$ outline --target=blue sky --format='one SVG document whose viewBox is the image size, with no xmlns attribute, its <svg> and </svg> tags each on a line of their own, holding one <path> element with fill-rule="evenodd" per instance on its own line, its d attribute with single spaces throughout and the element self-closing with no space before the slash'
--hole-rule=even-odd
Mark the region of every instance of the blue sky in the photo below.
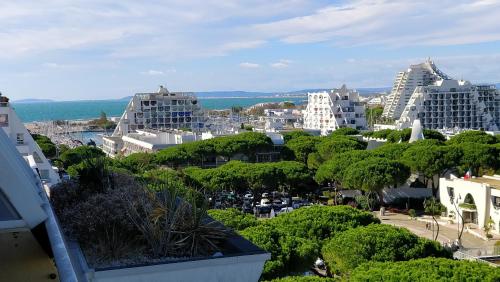
<svg viewBox="0 0 500 282">
<path fill-rule="evenodd" d="M 312 88 L 337 87 L 344 83 L 353 88 L 391 86 L 396 73 L 430 56 L 446 74 L 476 82 L 500 82 L 500 0 L 357 0 L 353 1 L 261 0 L 174 0 L 166 1 L 52 0 L 14 1 L 0 0 L 0 91 L 13 99 L 42 98 L 65 100 L 118 98 L 138 92 L 154 90 L 162 83 L 172 90 L 185 91 L 237 90 L 258 91 L 285 91 Z"/>
</svg>

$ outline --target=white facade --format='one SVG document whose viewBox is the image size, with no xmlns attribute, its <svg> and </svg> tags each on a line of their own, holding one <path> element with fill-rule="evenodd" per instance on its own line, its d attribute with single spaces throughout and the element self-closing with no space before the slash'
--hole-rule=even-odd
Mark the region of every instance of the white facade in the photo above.
<svg viewBox="0 0 500 282">
<path fill-rule="evenodd" d="M 444 79 L 448 79 L 448 76 L 443 73 L 436 67 L 432 61 L 428 60 L 426 62 L 415 65 L 411 65 L 407 71 L 399 72 L 396 78 L 391 92 L 387 97 L 387 98 L 382 116 L 386 118 L 397 120 L 399 118 L 410 99 L 416 87 L 430 85 L 439 80 Z"/>
<path fill-rule="evenodd" d="M 51 185 L 58 183 L 60 180 L 58 173 L 53 168 L 42 152 L 42 151 L 38 145 L 34 140 L 21 121 L 17 116 L 13 108 L 11 108 L 7 98 L 0 95 L 0 128 L 4 131 L 11 141 L 16 147 L 18 151 L 25 159 L 29 164 L 33 170 L 37 172 L 41 179 Z"/>
<path fill-rule="evenodd" d="M 455 214 L 455 218 L 460 221 L 457 211 L 463 216 L 465 223 L 471 223 L 475 224 L 480 228 L 484 228 L 490 218 L 493 220 L 493 232 L 499 233 L 500 227 L 500 176 L 496 175 L 492 176 L 474 177 L 467 180 L 460 178 L 451 178 L 453 179 L 440 178 L 439 193 L 441 203 L 447 208 L 448 215 Z"/>
<path fill-rule="evenodd" d="M 72 268 L 62 234 L 54 215 L 46 194 L 49 188 L 47 182 L 43 187 L 38 173 L 31 168 L 23 158 L 11 139 L 4 130 L 0 130 L 0 254 L 0 270 L 2 274 L 2 281 L 54 281 L 48 277 L 50 273 L 59 273 L 58 277 L 60 281 L 77 281 L 76 276 Z M 40 238 L 41 232 L 45 232 L 48 238 L 53 255 L 53 259 L 46 253 L 40 245 L 44 238 Z M 38 232 L 32 232 L 35 228 Z M 54 267 L 54 259 L 57 267 Z"/>
<path fill-rule="evenodd" d="M 169 263 L 159 263 L 151 265 L 105 269 L 89 269 L 83 258 L 79 260 L 81 264 L 80 267 L 89 282 L 128 282 L 151 281 L 175 281 L 196 282 L 200 281 L 209 282 L 257 282 L 261 275 L 265 261 L 270 258 L 270 254 L 261 251 L 258 253 L 224 257 L 217 257 L 188 261 L 184 261 Z"/>
<path fill-rule="evenodd" d="M 444 130 L 449 129 L 473 129 L 498 130 L 500 123 L 500 95 L 494 86 L 484 85 L 480 86 L 474 85 L 467 81 L 459 80 L 446 79 L 437 81 L 432 85 L 417 87 L 412 95 L 400 117 L 396 124 L 398 129 L 407 128 L 411 126 L 415 120 L 420 119 L 423 128 Z"/>
<path fill-rule="evenodd" d="M 149 129 L 178 129 L 187 128 L 194 131 L 199 131 L 204 128 L 205 120 L 205 116 L 194 93 L 182 92 L 170 92 L 161 85 L 159 89 L 156 93 L 136 93 L 127 106 L 112 135 L 113 137 L 126 135 L 136 130 Z"/>
<path fill-rule="evenodd" d="M 113 157 L 119 154 L 125 156 L 135 153 L 143 152 L 146 153 L 152 153 L 160 150 L 164 148 L 198 140 L 201 140 L 201 135 L 195 133 L 176 130 L 161 131 L 141 130 L 135 130 L 137 131 L 120 137 L 120 136 L 103 137 L 103 151 L 109 156 Z"/>
<path fill-rule="evenodd" d="M 340 89 L 334 89 L 329 92 L 308 93 L 308 103 L 306 108 L 303 113 L 304 123 L 304 129 L 308 130 L 320 130 L 321 134 L 325 135 L 339 128 L 348 127 L 358 129 L 365 129 L 367 125 L 365 115 L 365 106 L 359 101 L 359 94 L 357 91 L 348 89 L 344 84 Z"/>
</svg>

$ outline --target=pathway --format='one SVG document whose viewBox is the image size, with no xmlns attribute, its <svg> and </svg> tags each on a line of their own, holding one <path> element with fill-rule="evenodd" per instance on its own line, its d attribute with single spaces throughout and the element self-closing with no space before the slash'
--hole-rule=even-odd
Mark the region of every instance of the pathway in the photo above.
<svg viewBox="0 0 500 282">
<path fill-rule="evenodd" d="M 433 234 L 432 230 L 426 230 L 426 222 L 417 220 L 410 219 L 408 215 L 386 212 L 386 216 L 381 216 L 377 210 L 375 213 L 382 223 L 400 227 L 405 227 L 416 235 L 430 239 L 432 239 Z M 497 240 L 493 240 L 487 241 L 468 233 L 464 230 L 462 237 L 462 245 L 466 248 L 483 248 L 487 249 L 491 248 Z M 453 242 L 458 236 L 457 225 L 448 226 L 440 223 L 440 230 L 438 240 L 441 243 L 450 241 Z"/>
</svg>

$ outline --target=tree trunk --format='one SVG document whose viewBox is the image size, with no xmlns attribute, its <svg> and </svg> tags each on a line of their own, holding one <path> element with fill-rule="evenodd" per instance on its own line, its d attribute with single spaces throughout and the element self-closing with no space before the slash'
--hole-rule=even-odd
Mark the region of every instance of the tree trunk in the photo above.
<svg viewBox="0 0 500 282">
<path fill-rule="evenodd" d="M 384 204 L 383 189 L 378 190 L 377 192 L 379 199 L 380 205 L 383 206 Z"/>
<path fill-rule="evenodd" d="M 437 240 L 439 234 L 440 228 L 436 218 L 435 217 L 433 213 L 432 216 L 432 217 L 434 221 L 435 222 L 437 227 L 437 231 L 435 236 L 434 241 L 438 241 Z"/>
</svg>

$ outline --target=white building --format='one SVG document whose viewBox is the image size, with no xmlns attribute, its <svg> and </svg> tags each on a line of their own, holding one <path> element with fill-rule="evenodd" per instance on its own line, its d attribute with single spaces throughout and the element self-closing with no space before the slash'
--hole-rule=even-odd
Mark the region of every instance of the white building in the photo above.
<svg viewBox="0 0 500 282">
<path fill-rule="evenodd" d="M 423 127 L 430 129 L 473 129 L 498 130 L 500 123 L 500 96 L 494 85 L 472 85 L 469 81 L 446 79 L 436 81 L 433 85 L 417 87 L 412 95 L 400 117 L 396 124 L 397 128 L 407 128 L 411 126 L 416 119 L 420 119 Z"/>
<path fill-rule="evenodd" d="M 205 116 L 194 93 L 182 92 L 170 92 L 161 85 L 159 89 L 156 93 L 141 93 L 135 94 L 127 106 L 119 121 L 115 130 L 112 135 L 112 137 L 122 136 L 127 134 L 136 130 L 149 129 L 181 129 L 186 128 L 195 131 L 199 131 L 204 128 L 205 120 Z"/>
<path fill-rule="evenodd" d="M 0 255 L 0 269 L 2 281 L 54 281 L 77 281 L 76 275 L 72 267 L 63 236 L 54 215 L 46 194 L 49 183 L 42 184 L 39 175 L 32 169 L 21 155 L 12 139 L 4 130 L 0 130 Z M 5 114 L 5 109 L 0 113 Z"/>
<path fill-rule="evenodd" d="M 4 131 L 11 141 L 16 147 L 18 151 L 29 164 L 32 169 L 39 175 L 41 179 L 51 185 L 58 183 L 60 180 L 59 176 L 50 163 L 46 158 L 39 147 L 16 114 L 13 108 L 11 107 L 7 97 L 0 95 L 0 128 Z"/>
<path fill-rule="evenodd" d="M 349 127 L 357 129 L 365 129 L 367 125 L 365 115 L 365 106 L 359 101 L 359 94 L 357 91 L 348 89 L 344 84 L 340 89 L 334 89 L 329 92 L 308 93 L 308 103 L 306 108 L 303 112 L 304 124 L 304 129 L 315 130 L 320 130 L 321 134 L 325 135 L 339 128 L 345 127 Z"/>
<path fill-rule="evenodd" d="M 496 233 L 500 233 L 500 175 L 491 176 L 474 177 L 467 180 L 460 178 L 454 178 L 448 179 L 440 177 L 439 190 L 440 201 L 447 209 L 448 216 L 455 217 L 456 221 L 460 221 L 460 215 L 462 215 L 465 223 L 469 223 L 477 225 L 477 227 L 482 229 L 488 222 L 490 218 L 493 220 L 492 231 Z"/>
<path fill-rule="evenodd" d="M 384 106 L 386 104 L 387 98 L 388 95 L 384 94 L 380 94 L 377 96 L 367 98 L 366 103 L 367 106 L 371 108 L 376 107 Z"/>
<path fill-rule="evenodd" d="M 407 71 L 399 72 L 397 75 L 391 92 L 387 97 L 382 117 L 398 120 L 399 118 L 410 99 L 416 87 L 431 85 L 438 80 L 449 79 L 448 76 L 443 73 L 436 67 L 432 61 L 428 60 L 426 62 L 415 65 L 411 65 Z"/>
<path fill-rule="evenodd" d="M 143 152 L 144 153 L 152 153 L 168 147 L 198 140 L 201 140 L 201 135 L 196 133 L 178 130 L 157 131 L 147 130 L 136 130 L 136 131 L 123 136 L 107 137 L 108 136 L 103 137 L 103 150 L 108 156 L 113 157 L 119 154 L 125 156 L 135 153 Z"/>
</svg>

